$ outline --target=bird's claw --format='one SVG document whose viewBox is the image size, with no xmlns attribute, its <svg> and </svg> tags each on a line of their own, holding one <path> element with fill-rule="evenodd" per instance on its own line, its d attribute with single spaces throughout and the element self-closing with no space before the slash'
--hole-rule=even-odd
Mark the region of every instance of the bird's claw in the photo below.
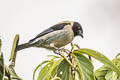
<svg viewBox="0 0 120 80">
<path fill-rule="evenodd" d="M 60 53 L 66 49 L 63 48 L 59 48 L 58 51 Z"/>
<path fill-rule="evenodd" d="M 59 55 L 62 56 L 61 52 L 62 54 L 62 51 L 66 50 L 64 48 L 60 48 L 55 51 L 54 52 L 54 53 Z"/>
</svg>

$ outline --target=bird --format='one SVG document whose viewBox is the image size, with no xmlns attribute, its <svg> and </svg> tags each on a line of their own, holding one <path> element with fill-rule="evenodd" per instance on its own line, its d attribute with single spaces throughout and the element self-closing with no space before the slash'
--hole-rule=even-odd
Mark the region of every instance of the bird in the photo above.
<svg viewBox="0 0 120 80">
<path fill-rule="evenodd" d="M 60 22 L 52 26 L 38 34 L 38 35 L 30 40 L 26 43 L 18 45 L 16 49 L 16 51 L 20 51 L 20 50 L 32 47 L 45 48 L 45 49 L 55 51 L 65 46 L 70 43 L 71 43 L 74 38 L 74 37 L 79 36 L 81 36 L 83 39 L 83 31 L 82 27 L 80 23 L 75 21 L 64 21 Z"/>
</svg>

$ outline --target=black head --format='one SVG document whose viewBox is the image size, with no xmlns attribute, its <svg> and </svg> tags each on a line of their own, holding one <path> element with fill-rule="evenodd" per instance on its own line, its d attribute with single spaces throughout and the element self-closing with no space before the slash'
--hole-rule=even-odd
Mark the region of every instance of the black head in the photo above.
<svg viewBox="0 0 120 80">
<path fill-rule="evenodd" d="M 74 36 L 81 36 L 83 39 L 83 31 L 82 27 L 78 22 L 74 22 L 73 26 L 72 30 L 73 28 Z"/>
</svg>

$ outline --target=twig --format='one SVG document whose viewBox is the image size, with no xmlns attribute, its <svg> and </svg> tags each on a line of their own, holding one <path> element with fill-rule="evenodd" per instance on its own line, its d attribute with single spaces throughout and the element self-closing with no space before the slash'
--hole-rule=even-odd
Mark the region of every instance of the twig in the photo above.
<svg viewBox="0 0 120 80">
<path fill-rule="evenodd" d="M 5 76 L 9 79 L 7 80 L 11 80 L 11 77 L 8 69 L 5 65 Z"/>
</svg>

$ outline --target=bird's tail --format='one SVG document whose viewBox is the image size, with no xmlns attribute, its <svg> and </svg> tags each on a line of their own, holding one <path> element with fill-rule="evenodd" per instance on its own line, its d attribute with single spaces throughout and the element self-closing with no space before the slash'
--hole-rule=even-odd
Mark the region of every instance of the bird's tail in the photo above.
<svg viewBox="0 0 120 80">
<path fill-rule="evenodd" d="M 16 51 L 21 51 L 19 50 L 25 49 L 31 47 L 32 47 L 32 43 L 31 45 L 28 41 L 28 43 L 26 43 L 19 45 L 16 47 Z"/>
</svg>

